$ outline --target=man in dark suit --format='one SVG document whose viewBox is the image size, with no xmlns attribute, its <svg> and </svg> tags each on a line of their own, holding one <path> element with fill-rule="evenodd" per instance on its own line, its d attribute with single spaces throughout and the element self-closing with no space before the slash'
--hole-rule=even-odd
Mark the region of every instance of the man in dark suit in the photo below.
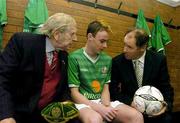
<svg viewBox="0 0 180 123">
<path fill-rule="evenodd" d="M 68 93 L 67 78 L 67 50 L 73 41 L 77 39 L 76 34 L 77 29 L 75 20 L 69 15 L 62 13 L 56 13 L 50 17 L 40 30 L 41 34 L 35 34 L 20 32 L 22 33 L 15 33 L 11 38 L 9 42 L 4 50 L 0 56 L 0 123 L 46 123 L 40 115 L 40 111 L 46 106 L 50 103 L 54 101 L 64 101 L 69 99 Z"/>
<path fill-rule="evenodd" d="M 113 57 L 112 68 L 112 79 L 111 77 L 112 82 L 110 84 L 110 91 L 112 100 L 118 100 L 130 105 L 134 104 L 132 102 L 135 91 L 140 87 L 146 85 L 151 85 L 159 89 L 162 93 L 164 97 L 167 104 L 162 110 L 162 111 L 152 118 L 144 117 L 145 121 L 145 123 L 151 122 L 156 123 L 170 123 L 170 112 L 172 111 L 173 101 L 173 90 L 170 84 L 170 81 L 167 66 L 166 58 L 164 55 L 160 54 L 147 50 L 146 50 L 149 38 L 149 37 L 145 31 L 138 29 L 133 29 L 128 31 L 125 35 L 124 40 L 124 52 L 114 58 Z M 139 75 L 142 77 L 138 78 L 135 69 L 135 64 L 133 64 L 138 60 L 141 64 Z"/>
</svg>

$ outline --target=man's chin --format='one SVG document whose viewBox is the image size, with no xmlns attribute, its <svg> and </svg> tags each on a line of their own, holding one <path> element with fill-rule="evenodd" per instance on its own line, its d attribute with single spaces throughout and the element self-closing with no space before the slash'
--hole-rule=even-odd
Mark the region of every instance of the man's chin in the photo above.
<svg viewBox="0 0 180 123">
<path fill-rule="evenodd" d="M 104 50 L 99 50 L 101 51 L 97 51 L 97 54 L 99 54 Z"/>
<path fill-rule="evenodd" d="M 67 48 L 56 48 L 57 51 L 67 51 Z"/>
<path fill-rule="evenodd" d="M 131 60 L 131 58 L 129 56 L 125 55 L 125 57 L 127 60 Z"/>
</svg>

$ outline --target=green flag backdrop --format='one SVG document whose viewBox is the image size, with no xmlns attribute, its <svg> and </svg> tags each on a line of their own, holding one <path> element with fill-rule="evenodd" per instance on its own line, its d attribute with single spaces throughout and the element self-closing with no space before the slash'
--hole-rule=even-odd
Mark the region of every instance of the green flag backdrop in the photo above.
<svg viewBox="0 0 180 123">
<path fill-rule="evenodd" d="M 2 39 L 3 31 L 3 27 L 6 23 L 7 25 L 7 21 L 6 8 L 6 0 L 0 0 L 0 50 L 2 50 Z"/>
<path fill-rule="evenodd" d="M 23 31 L 25 32 L 29 32 L 38 33 L 38 28 L 47 20 L 48 16 L 48 10 L 46 5 L 45 0 L 29 0 L 28 6 L 27 7 L 25 11 L 24 23 L 24 27 Z"/>
<path fill-rule="evenodd" d="M 136 23 L 136 28 L 143 29 L 150 35 L 151 35 L 149 28 L 146 22 L 146 19 L 145 19 L 143 10 L 139 9 L 138 14 L 138 15 Z"/>
<path fill-rule="evenodd" d="M 146 20 L 144 16 L 144 13 L 142 9 L 140 9 L 139 8 L 138 13 L 136 24 L 136 28 L 140 29 L 144 29 L 149 35 L 151 38 L 151 33 L 147 24 Z M 148 48 L 152 47 L 151 46 L 149 41 L 148 44 Z"/>
<path fill-rule="evenodd" d="M 166 29 L 166 28 L 163 23 L 159 15 L 158 14 L 154 20 L 154 25 L 152 29 L 150 44 L 153 50 L 155 50 L 157 52 L 161 52 L 165 54 L 164 44 L 165 45 L 166 45 L 171 42 L 170 36 L 169 35 Z"/>
</svg>

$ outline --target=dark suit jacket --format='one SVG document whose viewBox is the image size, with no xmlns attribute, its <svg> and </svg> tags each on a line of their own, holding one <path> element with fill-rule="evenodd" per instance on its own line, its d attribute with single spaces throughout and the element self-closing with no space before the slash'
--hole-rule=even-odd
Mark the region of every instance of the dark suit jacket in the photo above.
<svg viewBox="0 0 180 123">
<path fill-rule="evenodd" d="M 17 33 L 13 35 L 8 44 L 0 56 L 0 120 L 9 117 L 13 117 L 18 114 L 22 115 L 21 114 L 29 116 L 34 112 L 37 107 L 38 101 L 40 96 L 43 83 L 44 75 L 46 54 L 45 51 L 45 40 L 46 36 L 44 35 L 25 33 Z M 59 60 L 61 72 L 61 79 L 56 89 L 56 93 L 55 97 L 53 101 L 63 101 L 70 98 L 68 97 L 67 72 L 67 52 L 63 51 L 59 51 Z"/>
<path fill-rule="evenodd" d="M 138 88 L 138 86 L 133 66 L 132 60 L 127 60 L 124 55 L 124 53 L 113 58 L 112 67 L 112 80 L 110 84 L 110 88 L 111 98 L 114 100 L 118 100 L 130 105 L 133 99 L 134 94 L 135 92 Z M 168 109 L 172 111 L 173 99 L 173 90 L 170 84 L 170 81 L 168 73 L 166 58 L 164 55 L 158 54 L 147 50 L 145 57 L 144 69 L 143 80 L 142 85 L 151 85 L 159 89 L 162 93 L 165 99 L 165 100 L 168 104 Z"/>
</svg>

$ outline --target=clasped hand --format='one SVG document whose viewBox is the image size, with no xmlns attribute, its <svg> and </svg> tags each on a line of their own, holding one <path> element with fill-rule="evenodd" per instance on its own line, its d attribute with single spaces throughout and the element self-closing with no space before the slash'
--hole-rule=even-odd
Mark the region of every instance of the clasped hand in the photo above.
<svg viewBox="0 0 180 123">
<path fill-rule="evenodd" d="M 101 104 L 98 105 L 100 105 L 97 111 L 103 118 L 105 120 L 109 122 L 113 122 L 111 121 L 116 117 L 117 113 L 117 110 L 114 108 L 110 106 L 107 107 Z"/>
</svg>

